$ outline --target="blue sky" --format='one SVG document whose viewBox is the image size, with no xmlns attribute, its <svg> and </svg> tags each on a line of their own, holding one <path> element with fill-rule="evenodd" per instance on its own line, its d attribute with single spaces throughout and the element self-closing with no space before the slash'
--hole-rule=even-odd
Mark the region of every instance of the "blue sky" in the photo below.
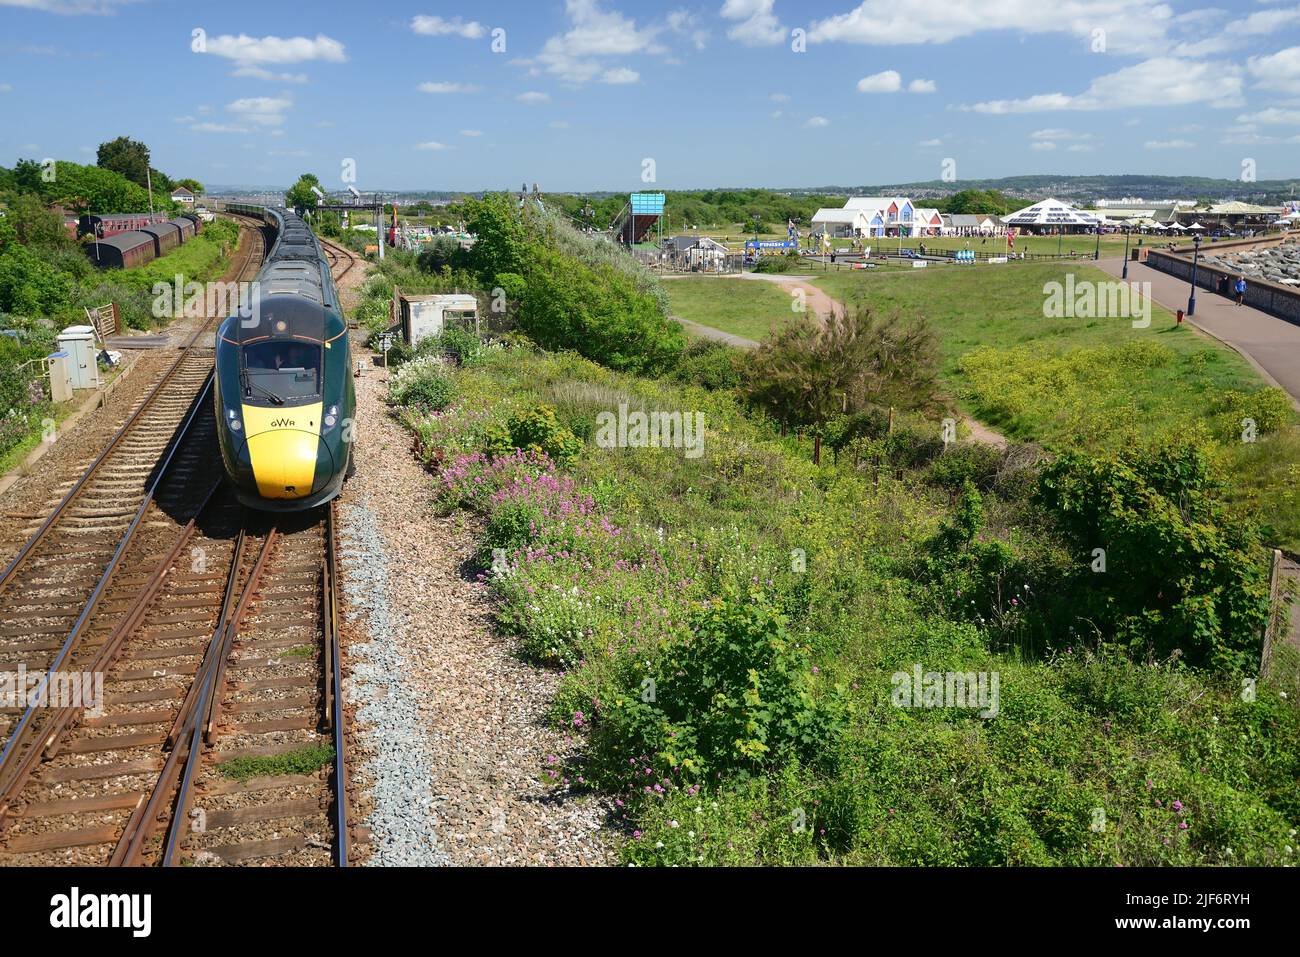
<svg viewBox="0 0 1300 957">
<path fill-rule="evenodd" d="M 939 178 L 948 159 L 958 180 L 1026 173 L 1152 173 L 1237 177 L 1250 159 L 1260 180 L 1300 176 L 1300 3 L 1239 0 L 707 0 L 703 3 L 588 0 L 509 2 L 176 2 L 172 0 L 0 0 L 0 163 L 50 156 L 92 163 L 96 144 L 123 133 L 150 144 L 156 167 L 208 183 L 285 185 L 308 169 L 338 189 L 346 160 L 355 160 L 358 188 L 474 190 L 538 182 L 544 190 L 642 189 L 646 159 L 660 188 L 869 184 Z"/>
</svg>

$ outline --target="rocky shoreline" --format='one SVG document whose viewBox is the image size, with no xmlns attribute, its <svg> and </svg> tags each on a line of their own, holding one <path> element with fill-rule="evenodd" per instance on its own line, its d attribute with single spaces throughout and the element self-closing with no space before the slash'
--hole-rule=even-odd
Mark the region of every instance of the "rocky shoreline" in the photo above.
<svg viewBox="0 0 1300 957">
<path fill-rule="evenodd" d="M 1290 286 L 1300 286 L 1300 243 L 1290 242 L 1280 245 L 1237 253 L 1230 253 L 1223 256 L 1206 256 L 1203 261 L 1208 265 L 1251 278 L 1262 279 Z"/>
</svg>

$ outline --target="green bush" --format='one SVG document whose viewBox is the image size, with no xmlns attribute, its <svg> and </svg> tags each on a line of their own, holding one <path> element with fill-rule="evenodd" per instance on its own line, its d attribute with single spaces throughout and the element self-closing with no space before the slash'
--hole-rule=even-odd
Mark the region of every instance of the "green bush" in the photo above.
<svg viewBox="0 0 1300 957">
<path fill-rule="evenodd" d="M 1258 668 L 1260 635 L 1268 613 L 1267 572 L 1258 530 L 1253 523 L 1230 513 L 1221 502 L 1222 484 L 1213 476 L 1206 452 L 1193 444 L 1179 442 L 1148 449 L 1128 449 L 1102 458 L 1069 452 L 1044 468 L 1038 496 L 1058 522 L 1078 563 L 1069 597 L 1076 619 L 1100 630 L 1135 657 L 1163 659 L 1178 652 L 1186 663 L 1232 673 L 1251 673 Z M 1105 550 L 1105 572 L 1093 572 L 1094 548 Z"/>
<path fill-rule="evenodd" d="M 800 258 L 796 252 L 788 252 L 783 254 L 764 256 L 760 258 L 753 268 L 753 272 L 767 274 L 784 274 L 799 266 Z"/>
<path fill-rule="evenodd" d="M 509 420 L 509 439 L 511 448 L 541 452 L 557 463 L 566 464 L 576 457 L 582 449 L 582 443 L 574 433 L 557 420 L 555 410 L 547 405 L 536 405 L 514 413 Z M 491 454 L 501 454 L 493 436 L 494 448 L 487 451 Z"/>
<path fill-rule="evenodd" d="M 671 368 L 684 348 L 684 335 L 678 324 L 669 321 L 651 296 L 637 291 L 632 281 L 610 266 L 590 266 L 554 250 L 544 249 L 537 252 L 527 277 L 528 287 L 519 315 L 519 326 L 542 347 L 558 350 L 569 349 L 617 370 L 653 374 Z"/>
<path fill-rule="evenodd" d="M 681 359 L 672 372 L 672 378 L 676 381 L 697 386 L 711 391 L 738 388 L 743 382 L 743 358 L 739 351 L 722 343 L 705 339 L 695 339 L 690 342 L 683 351 Z"/>
<path fill-rule="evenodd" d="M 433 356 L 427 356 L 412 360 L 404 365 L 394 374 L 389 386 L 389 401 L 396 405 L 414 407 L 426 412 L 440 411 L 449 406 L 456 394 L 454 380 L 441 359 Z"/>
<path fill-rule="evenodd" d="M 647 672 L 633 674 L 621 694 L 599 713 L 591 739 L 601 775 L 611 780 L 634 781 L 639 771 L 628 759 L 651 755 L 654 765 L 681 773 L 684 781 L 699 781 L 733 773 L 749 774 L 780 767 L 793 759 L 815 765 L 833 752 L 846 721 L 846 707 L 838 689 L 818 696 L 807 649 L 787 631 L 787 619 L 756 593 L 747 598 L 727 597 L 693 617 L 690 636 L 668 644 Z"/>
</svg>

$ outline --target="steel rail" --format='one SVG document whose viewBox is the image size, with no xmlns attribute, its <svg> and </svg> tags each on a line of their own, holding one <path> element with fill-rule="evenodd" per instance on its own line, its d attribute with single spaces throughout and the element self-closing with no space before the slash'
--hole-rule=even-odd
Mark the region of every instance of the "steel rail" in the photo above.
<svg viewBox="0 0 1300 957">
<path fill-rule="evenodd" d="M 201 741 L 195 733 L 211 683 L 216 657 L 220 652 L 223 636 L 229 627 L 247 543 L 246 531 L 241 528 L 236 541 L 219 615 L 204 656 L 169 739 L 175 741 L 148 799 L 137 804 L 110 859 L 109 866 L 134 866 L 139 864 L 144 845 L 155 829 L 164 803 L 175 791 L 182 770 L 185 776 L 180 780 L 182 801 L 173 801 L 173 813 L 168 825 L 169 840 L 165 860 L 170 856 L 171 834 L 176 828 L 178 820 L 189 814 L 187 793 L 195 760 L 201 749 Z"/>
<path fill-rule="evenodd" d="M 350 843 L 347 823 L 347 770 L 345 752 L 345 721 L 343 712 L 342 671 L 338 624 L 336 516 L 335 502 L 331 501 L 327 507 L 325 536 L 326 551 L 323 567 L 323 630 L 325 662 L 325 705 L 334 740 L 334 772 L 336 796 L 335 816 L 337 840 L 335 861 L 340 868 L 349 866 Z"/>
<path fill-rule="evenodd" d="M 105 460 L 121 443 L 159 396 L 163 394 L 175 374 L 190 355 L 190 351 L 198 337 L 206 328 L 206 324 L 185 347 L 141 405 L 119 429 L 104 449 L 79 478 L 38 529 L 27 541 L 19 552 L 0 575 L 0 593 L 4 590 L 33 549 L 37 547 L 64 512 L 77 497 Z"/>
<path fill-rule="evenodd" d="M 33 695 L 0 755 L 0 795 L 9 794 L 14 774 L 11 764 L 16 747 L 39 707 L 50 682 L 50 677 L 63 663 L 77 644 L 82 632 L 111 581 L 153 500 L 155 493 L 168 474 L 177 452 L 189 433 L 201 410 L 207 410 L 213 385 L 213 372 L 209 371 L 204 383 L 192 403 L 189 411 L 170 441 L 159 463 L 154 479 L 147 488 L 144 498 L 86 603 L 52 663 L 42 676 Z"/>
<path fill-rule="evenodd" d="M 184 770 L 175 803 L 175 809 L 168 829 L 161 863 L 163 867 L 178 866 L 177 853 L 184 829 L 188 823 L 189 804 L 192 798 L 192 786 L 196 777 L 206 737 L 211 735 L 212 722 L 219 714 L 219 709 L 209 715 L 206 729 L 203 719 L 205 709 L 219 702 L 224 685 L 225 662 L 230 653 L 230 648 L 248 604 L 259 585 L 266 563 L 278 537 L 278 530 L 273 527 L 267 537 L 243 587 L 238 603 L 226 624 L 222 641 L 210 645 L 210 655 L 205 664 L 202 687 L 187 729 L 189 740 Z"/>
<path fill-rule="evenodd" d="M 220 479 L 210 487 L 195 515 L 180 532 L 175 542 L 146 581 L 88 666 L 89 673 L 104 673 L 116 661 L 125 639 L 139 624 L 162 585 L 167 571 L 179 556 L 197 528 L 199 517 L 207 508 L 220 484 Z M 0 830 L 7 824 L 8 810 L 27 782 L 39 758 L 63 735 L 78 713 L 83 710 L 80 706 L 64 706 L 52 717 L 50 723 L 41 731 L 46 743 L 42 746 L 29 748 L 15 767 L 9 783 L 0 795 Z"/>
</svg>

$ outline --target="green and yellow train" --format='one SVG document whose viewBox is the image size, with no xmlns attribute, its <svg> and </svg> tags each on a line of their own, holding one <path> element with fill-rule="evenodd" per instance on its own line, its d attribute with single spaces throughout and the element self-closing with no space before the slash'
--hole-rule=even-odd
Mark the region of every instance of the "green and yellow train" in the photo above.
<svg viewBox="0 0 1300 957">
<path fill-rule="evenodd" d="M 282 208 L 229 204 L 228 211 L 260 219 L 276 234 L 267 256 L 240 311 L 224 320 L 217 333 L 215 395 L 219 439 L 224 465 L 242 503 L 257 510 L 296 511 L 319 506 L 337 496 L 352 469 L 355 392 L 347 328 L 327 261 L 314 235 L 299 216 Z"/>
</svg>

